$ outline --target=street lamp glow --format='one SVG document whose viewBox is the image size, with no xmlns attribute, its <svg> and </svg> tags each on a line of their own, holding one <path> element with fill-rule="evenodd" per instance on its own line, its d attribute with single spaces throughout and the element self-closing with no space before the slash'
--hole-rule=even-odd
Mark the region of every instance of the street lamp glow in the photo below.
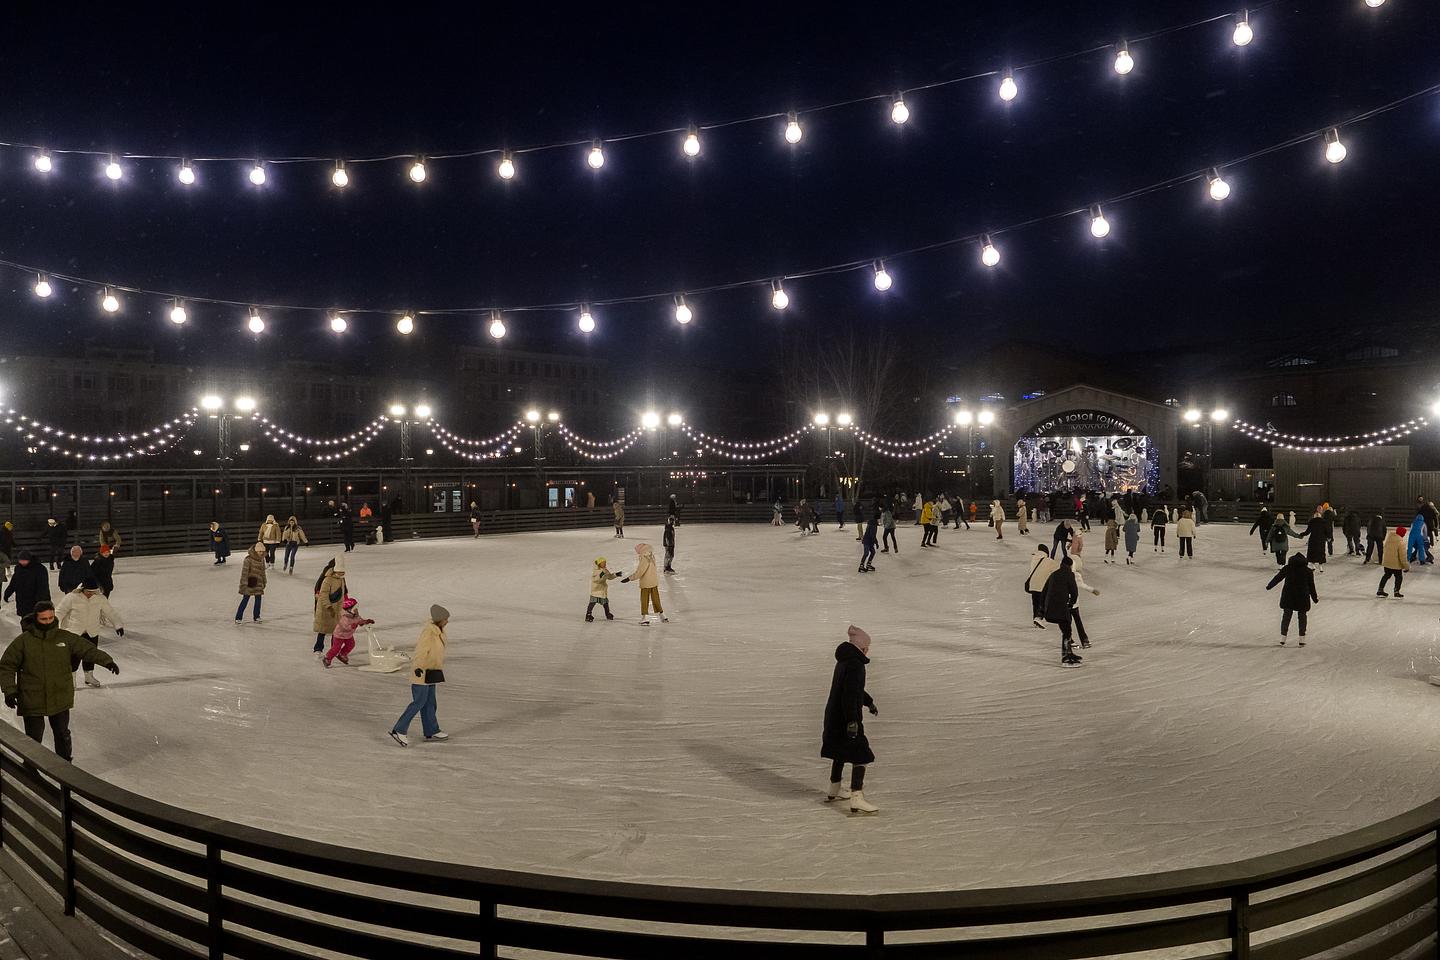
<svg viewBox="0 0 1440 960">
<path fill-rule="evenodd" d="M 673 412 L 668 415 L 667 420 L 668 425 L 672 427 L 679 427 L 683 422 L 683 416 L 677 412 Z"/>
<path fill-rule="evenodd" d="M 120 307 L 119 301 L 112 291 L 106 288 L 103 294 L 102 301 L 102 308 L 105 312 L 114 313 L 118 311 Z"/>
<path fill-rule="evenodd" d="M 256 186 L 263 186 L 266 182 L 267 176 L 264 166 L 257 160 L 249 172 L 249 179 L 252 184 Z"/>
<path fill-rule="evenodd" d="M 910 117 L 910 111 L 904 100 L 902 95 L 897 94 L 893 101 L 891 113 L 891 118 L 894 123 L 898 125 L 902 125 L 907 122 Z"/>
<path fill-rule="evenodd" d="M 427 404 L 422 403 L 415 406 L 414 411 L 415 415 L 422 420 L 429 419 L 432 413 L 432 408 Z"/>
<path fill-rule="evenodd" d="M 779 280 L 772 281 L 772 306 L 777 310 L 783 311 L 790 305 L 790 299 L 783 287 L 783 283 Z"/>
<path fill-rule="evenodd" d="M 1210 413 L 1211 420 L 1217 423 L 1223 423 L 1229 421 L 1229 414 L 1227 409 L 1223 408 L 1218 408 Z"/>
<path fill-rule="evenodd" d="M 1095 238 L 1100 239 L 1107 237 L 1110 232 L 1111 227 L 1108 221 L 1104 216 L 1099 204 L 1091 206 L 1091 218 L 1090 231 Z"/>
<path fill-rule="evenodd" d="M 1123 76 L 1128 74 L 1134 69 L 1134 61 L 1128 49 L 1128 45 L 1122 41 L 1119 46 L 1113 64 L 1115 72 Z"/>
<path fill-rule="evenodd" d="M 605 156 L 600 141 L 595 141 L 587 156 L 587 162 L 590 167 L 595 170 L 601 169 L 605 162 Z"/>
<path fill-rule="evenodd" d="M 488 333 L 493 339 L 498 340 L 503 339 L 507 332 L 506 326 L 499 311 L 492 311 L 491 316 L 491 322 L 488 329 Z"/>
<path fill-rule="evenodd" d="M 793 145 L 799 143 L 803 136 L 803 131 L 801 126 L 798 121 L 798 115 L 793 111 L 788 113 L 787 118 L 787 123 L 784 132 L 784 136 L 787 142 Z"/>
<path fill-rule="evenodd" d="M 1386 0 L 1365 0 L 1366 6 L 1373 9 L 1381 7 Z"/>
<path fill-rule="evenodd" d="M 549 422 L 554 423 L 558 422 L 560 419 L 560 412 L 551 410 L 547 413 L 546 418 Z"/>
<path fill-rule="evenodd" d="M 345 317 L 339 314 L 333 314 L 330 318 L 329 326 L 332 331 L 338 334 L 343 333 L 348 329 L 348 322 Z"/>
<path fill-rule="evenodd" d="M 392 404 L 388 411 L 390 416 L 398 418 L 405 416 L 407 411 L 406 407 L 400 404 Z"/>
<path fill-rule="evenodd" d="M 1337 128 L 1332 128 L 1325 133 L 1325 159 L 1332 164 L 1338 164 L 1346 158 L 1348 152 L 1346 147 L 1340 140 Z"/>
<path fill-rule="evenodd" d="M 1208 177 L 1208 189 L 1210 197 L 1217 201 L 1223 201 L 1230 195 L 1231 189 L 1229 185 L 1220 175 L 1218 169 L 1212 169 Z"/>
<path fill-rule="evenodd" d="M 814 415 L 813 419 L 813 423 L 817 426 L 823 427 L 828 426 L 830 422 L 829 414 L 821 412 Z"/>
<path fill-rule="evenodd" d="M 497 173 L 500 178 L 504 180 L 510 180 L 514 178 L 516 174 L 516 167 L 512 157 L 509 151 L 505 151 L 497 167 Z"/>
<path fill-rule="evenodd" d="M 256 401 L 252 398 L 248 396 L 241 396 L 235 400 L 235 405 L 236 409 L 244 413 L 253 412 L 256 408 Z"/>
<path fill-rule="evenodd" d="M 121 179 L 123 172 L 121 167 L 117 160 L 112 156 L 109 160 L 105 168 L 105 175 L 113 181 L 117 181 Z"/>
<path fill-rule="evenodd" d="M 212 411 L 220 409 L 223 405 L 222 399 L 216 395 L 210 394 L 202 397 L 201 401 L 201 405 L 205 410 Z"/>
<path fill-rule="evenodd" d="M 578 320 L 578 328 L 583 333 L 590 333 L 595 330 L 596 324 L 594 319 L 588 307 L 582 307 Z"/>
<path fill-rule="evenodd" d="M 35 157 L 33 163 L 34 167 L 38 172 L 45 173 L 51 172 L 53 168 L 53 163 L 51 158 L 48 153 L 42 150 Z"/>
<path fill-rule="evenodd" d="M 343 161 L 337 160 L 332 176 L 332 183 L 339 188 L 344 188 L 349 184 L 350 180 Z"/>
<path fill-rule="evenodd" d="M 1198 423 L 1202 418 L 1202 414 L 1200 410 L 1193 408 L 1186 410 L 1183 415 L 1184 420 L 1191 423 Z"/>
<path fill-rule="evenodd" d="M 690 323 L 693 318 L 693 313 L 690 307 L 686 304 L 684 295 L 676 296 L 674 315 L 675 319 L 679 324 L 684 325 Z"/>
<path fill-rule="evenodd" d="M 410 168 L 408 174 L 410 179 L 416 184 L 423 183 L 427 177 L 427 169 L 423 158 L 417 158 Z"/>
<path fill-rule="evenodd" d="M 1248 21 L 1248 15 L 1243 14 L 1237 22 L 1232 37 L 1233 43 L 1237 46 L 1245 46 L 1251 43 L 1254 37 L 1254 33 L 1252 28 Z"/>
<path fill-rule="evenodd" d="M 403 335 L 408 335 L 414 332 L 415 326 L 415 321 L 412 315 L 408 314 L 404 314 L 396 321 L 396 331 Z"/>
<path fill-rule="evenodd" d="M 642 417 L 642 426 L 646 429 L 652 430 L 658 428 L 660 422 L 660 418 L 659 414 L 653 411 L 646 411 Z"/>
<path fill-rule="evenodd" d="M 998 94 L 1003 101 L 1008 102 L 1013 101 L 1018 94 L 1018 87 L 1011 71 L 1006 70 L 998 89 Z"/>
<path fill-rule="evenodd" d="M 841 427 L 847 427 L 853 424 L 853 417 L 847 412 L 841 412 L 836 418 L 837 425 Z"/>
<path fill-rule="evenodd" d="M 873 283 L 876 290 L 882 292 L 888 291 L 891 287 L 893 283 L 893 279 L 885 268 L 883 261 L 876 261 L 874 265 L 874 272 Z"/>
<path fill-rule="evenodd" d="M 961 409 L 955 416 L 955 421 L 958 426 L 970 426 L 974 418 L 972 411 Z"/>
<path fill-rule="evenodd" d="M 981 410 L 977 416 L 977 421 L 980 426 L 987 426 L 992 424 L 995 419 L 995 414 L 989 410 Z"/>
<path fill-rule="evenodd" d="M 196 180 L 196 175 L 193 168 L 187 160 L 183 160 L 177 171 L 177 178 L 181 184 L 189 186 L 194 184 Z"/>
<path fill-rule="evenodd" d="M 188 313 L 182 302 L 177 300 L 172 307 L 169 315 L 171 322 L 177 325 L 182 325 L 188 321 Z"/>
<path fill-rule="evenodd" d="M 264 332 L 266 325 L 265 321 L 256 308 L 251 308 L 247 324 L 248 329 L 253 333 L 258 334 Z"/>
<path fill-rule="evenodd" d="M 42 299 L 50 297 L 53 292 L 52 286 L 45 275 L 42 274 L 38 276 L 33 289 L 35 294 Z"/>
<path fill-rule="evenodd" d="M 982 236 L 981 260 L 984 265 L 988 267 L 993 267 L 999 264 L 1000 258 L 1000 253 L 993 243 L 989 235 Z"/>
<path fill-rule="evenodd" d="M 699 155 L 701 147 L 697 128 L 692 125 L 689 129 L 683 143 L 682 148 L 685 155 L 692 158 Z"/>
<path fill-rule="evenodd" d="M 529 423 L 538 423 L 541 417 L 540 411 L 533 409 L 526 411 L 525 418 Z"/>
</svg>

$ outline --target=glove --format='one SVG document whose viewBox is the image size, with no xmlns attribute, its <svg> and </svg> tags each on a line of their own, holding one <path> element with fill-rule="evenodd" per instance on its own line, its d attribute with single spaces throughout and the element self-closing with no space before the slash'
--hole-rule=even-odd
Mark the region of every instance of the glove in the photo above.
<svg viewBox="0 0 1440 960">
<path fill-rule="evenodd" d="M 846 727 L 846 734 L 848 738 L 853 739 L 858 736 L 858 721 L 850 721 Z"/>
<path fill-rule="evenodd" d="M 1098 597 L 1100 594 L 1100 590 L 1097 588 L 1092 588 L 1091 591 L 1094 596 Z"/>
<path fill-rule="evenodd" d="M 626 583 L 630 582 L 630 578 L 626 577 L 621 580 L 622 583 Z"/>
<path fill-rule="evenodd" d="M 116 633 L 117 637 L 125 637 L 125 629 L 122 627 L 116 629 Z"/>
<path fill-rule="evenodd" d="M 18 710 L 18 704 L 15 694 L 5 694 L 4 701 L 7 708 Z"/>
<path fill-rule="evenodd" d="M 868 709 L 872 716 L 878 716 L 878 707 L 872 702 Z"/>
<path fill-rule="evenodd" d="M 112 661 L 106 668 L 113 674 L 118 675 L 120 671 L 118 664 Z"/>
</svg>

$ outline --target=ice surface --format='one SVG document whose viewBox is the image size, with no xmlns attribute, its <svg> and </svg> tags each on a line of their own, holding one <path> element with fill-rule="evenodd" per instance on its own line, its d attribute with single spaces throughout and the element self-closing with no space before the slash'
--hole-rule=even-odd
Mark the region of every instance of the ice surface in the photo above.
<svg viewBox="0 0 1440 960">
<path fill-rule="evenodd" d="M 214 568 L 206 555 L 119 559 L 114 602 L 129 624 L 125 639 L 103 639 L 125 671 L 102 690 L 77 692 L 75 747 L 78 765 L 141 794 L 278 831 L 409 855 L 595 877 L 771 889 L 877 892 L 1061 881 L 1226 861 L 1320 839 L 1404 811 L 1440 793 L 1440 691 L 1425 680 L 1439 669 L 1434 572 L 1416 572 L 1402 600 L 1374 598 L 1377 569 L 1338 555 L 1322 575 L 1307 648 L 1278 647 L 1279 592 L 1262 589 L 1276 565 L 1238 525 L 1201 526 L 1193 562 L 1142 547 L 1137 568 L 1103 566 L 1099 529 L 1086 544 L 1086 579 L 1103 593 L 1081 601 L 1094 644 L 1080 670 L 1059 668 L 1058 634 L 1033 628 L 1022 584 L 1037 534 L 941 531 L 939 550 L 919 550 L 919 528 L 901 526 L 902 555 L 877 557 L 877 572 L 859 577 L 853 528 L 801 539 L 791 527 L 686 524 L 679 529 L 678 573 L 661 584 L 671 624 L 639 627 L 636 586 L 611 586 L 616 622 L 583 623 L 590 563 L 599 554 L 630 571 L 634 542 L 591 530 L 364 546 L 348 557 L 350 587 L 386 643 L 410 646 L 432 601 L 453 611 L 439 719 L 452 741 L 395 746 L 385 733 L 409 698 L 407 677 L 321 667 L 311 653 L 311 587 L 329 548 L 303 548 L 298 576 L 271 572 L 263 624 L 233 625 L 240 561 Z M 852 620 L 874 635 L 868 686 L 881 711 L 866 724 L 876 755 L 865 789 L 882 813 L 861 819 L 820 801 L 829 766 L 817 753 L 835 646 Z"/>
</svg>

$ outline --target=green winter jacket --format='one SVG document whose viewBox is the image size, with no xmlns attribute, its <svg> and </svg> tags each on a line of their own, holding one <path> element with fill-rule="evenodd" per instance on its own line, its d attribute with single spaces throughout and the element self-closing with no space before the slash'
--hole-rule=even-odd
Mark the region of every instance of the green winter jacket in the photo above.
<svg viewBox="0 0 1440 960">
<path fill-rule="evenodd" d="M 7 695 L 17 695 L 19 715 L 24 716 L 52 716 L 73 708 L 73 671 L 83 658 L 106 667 L 113 663 L 112 658 L 83 637 L 60 628 L 58 622 L 46 627 L 39 626 L 33 615 L 22 619 L 22 633 L 11 642 L 0 659 L 0 691 Z"/>
</svg>

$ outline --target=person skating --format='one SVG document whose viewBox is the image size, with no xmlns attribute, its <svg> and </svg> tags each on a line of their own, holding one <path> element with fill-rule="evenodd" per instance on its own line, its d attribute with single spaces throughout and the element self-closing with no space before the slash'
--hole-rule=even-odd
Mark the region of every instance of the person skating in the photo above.
<svg viewBox="0 0 1440 960">
<path fill-rule="evenodd" d="M 95 558 L 90 561 L 91 573 L 99 585 L 101 591 L 106 598 L 110 597 L 114 589 L 113 573 L 115 560 L 110 548 L 106 545 L 101 545 Z"/>
<path fill-rule="evenodd" d="M 1302 538 L 1302 534 L 1295 531 L 1283 516 L 1276 518 L 1270 530 L 1269 548 L 1274 556 L 1279 567 L 1283 567 L 1287 561 L 1286 558 L 1290 548 L 1290 540 Z"/>
<path fill-rule="evenodd" d="M 1440 512 L 1433 501 L 1427 501 L 1421 506 L 1419 511 L 1425 521 L 1425 527 L 1427 532 L 1428 544 L 1432 549 L 1435 545 L 1437 526 L 1440 526 Z"/>
<path fill-rule="evenodd" d="M 857 535 L 855 539 L 859 543 L 863 536 L 863 521 L 864 515 L 861 497 L 857 493 L 852 502 L 854 513 L 854 523 Z"/>
<path fill-rule="evenodd" d="M 1361 539 L 1362 525 L 1360 515 L 1358 511 L 1352 509 L 1345 512 L 1342 527 L 1346 539 L 1348 556 L 1356 556 L 1361 555 Z"/>
<path fill-rule="evenodd" d="M 1166 526 L 1170 518 L 1166 508 L 1163 504 L 1158 506 L 1156 510 L 1151 516 L 1150 521 L 1153 537 L 1154 552 L 1165 552 Z"/>
<path fill-rule="evenodd" d="M 1327 501 L 1321 505 L 1320 516 L 1326 531 L 1326 555 L 1334 553 L 1334 534 L 1337 518 L 1336 512 Z"/>
<path fill-rule="evenodd" d="M 1191 511 L 1187 509 L 1182 511 L 1180 517 L 1176 522 L 1176 536 L 1179 543 L 1179 558 L 1183 559 L 1187 557 L 1193 559 L 1194 555 L 1193 545 L 1195 534 L 1196 523 Z"/>
<path fill-rule="evenodd" d="M 917 492 L 912 503 L 912 509 L 914 513 L 915 519 L 914 525 L 921 525 L 921 513 L 923 509 L 924 501 L 923 495 Z"/>
<path fill-rule="evenodd" d="M 26 735 L 41 743 L 47 718 L 51 729 L 55 754 L 68 761 L 72 759 L 72 738 L 69 726 L 70 712 L 74 703 L 73 669 L 76 662 L 95 661 L 118 675 L 119 667 L 111 657 L 81 637 L 60 627 L 53 603 L 46 600 L 36 603 L 34 612 L 22 619 L 22 632 L 9 645 L 0 659 L 0 687 L 6 706 L 16 710 L 22 720 Z"/>
<path fill-rule="evenodd" d="M 344 545 L 344 552 L 351 552 L 354 548 L 354 516 L 347 502 L 340 502 L 337 517 L 341 532 Z"/>
<path fill-rule="evenodd" d="M 278 522 L 273 514 L 268 514 L 260 526 L 257 535 L 257 541 L 263 544 L 266 564 L 274 567 L 276 550 L 282 540 L 282 531 Z"/>
<path fill-rule="evenodd" d="M 666 520 L 666 525 L 662 535 L 662 544 L 665 550 L 665 556 L 663 572 L 669 574 L 675 573 L 672 566 L 675 553 L 675 536 L 676 514 L 668 514 Z"/>
<path fill-rule="evenodd" d="M 325 639 L 333 632 L 338 622 L 344 597 L 348 595 L 348 585 L 345 578 L 345 561 L 342 553 L 327 564 L 315 586 L 315 601 L 312 628 L 316 633 L 313 651 L 318 657 L 324 649 Z"/>
<path fill-rule="evenodd" d="M 970 520 L 973 516 L 975 511 L 973 502 L 968 502 L 964 499 L 958 496 L 954 500 L 956 524 L 956 530 L 963 523 L 967 532 L 970 528 Z"/>
<path fill-rule="evenodd" d="M 32 613 L 37 603 L 50 600 L 50 593 L 48 575 L 45 565 L 37 561 L 29 550 L 20 550 L 16 566 L 0 600 L 7 601 L 14 595 L 16 603 L 16 616 L 22 620 Z"/>
<path fill-rule="evenodd" d="M 1068 554 L 1070 542 L 1074 535 L 1073 521 L 1062 519 L 1057 523 L 1053 537 L 1053 544 L 1050 552 L 1051 556 L 1057 559 Z"/>
<path fill-rule="evenodd" d="M 1282 612 L 1280 645 L 1285 645 L 1292 614 L 1297 615 L 1299 636 L 1298 645 L 1305 646 L 1307 615 L 1312 603 L 1318 604 L 1319 600 L 1316 590 L 1314 576 L 1304 556 L 1296 553 L 1273 577 L 1266 586 L 1268 590 L 1283 582 L 1280 604 Z"/>
<path fill-rule="evenodd" d="M 1123 529 L 1126 554 L 1126 564 L 1131 566 L 1134 562 L 1134 556 L 1138 546 L 1140 534 L 1140 519 L 1133 513 L 1129 513 L 1126 518 Z"/>
<path fill-rule="evenodd" d="M 1076 511 L 1081 531 L 1086 532 L 1090 531 L 1088 495 L 1082 494 L 1078 499 L 1076 503 Z"/>
<path fill-rule="evenodd" d="M 615 620 L 610 610 L 608 598 L 608 582 L 622 575 L 620 571 L 612 572 L 608 570 L 606 558 L 600 557 L 595 559 L 591 572 L 589 598 L 585 614 L 585 622 L 594 622 L 593 609 L 598 604 L 602 607 L 606 620 Z"/>
<path fill-rule="evenodd" d="M 1102 561 L 1108 564 L 1115 563 L 1114 557 L 1119 547 L 1119 528 L 1116 521 L 1113 517 L 1105 521 L 1105 537 L 1104 542 L 1105 556 Z"/>
<path fill-rule="evenodd" d="M 330 668 L 333 660 L 338 659 L 342 664 L 349 665 L 348 655 L 355 647 L 355 632 L 361 626 L 376 623 L 373 619 L 364 618 L 359 611 L 357 598 L 347 597 L 342 603 L 342 612 L 331 638 L 331 646 L 322 659 L 324 667 Z"/>
<path fill-rule="evenodd" d="M 864 528 L 862 536 L 862 552 L 858 572 L 862 573 L 874 571 L 873 560 L 876 554 L 878 545 L 878 528 L 880 521 L 880 515 L 877 511 L 870 521 Z"/>
<path fill-rule="evenodd" d="M 1037 544 L 1036 551 L 1031 557 L 1032 565 L 1023 587 L 1032 599 L 1032 623 L 1036 627 L 1044 630 L 1044 605 L 1045 587 L 1051 575 L 1060 568 L 1060 563 L 1054 559 L 1042 544 Z"/>
<path fill-rule="evenodd" d="M 1408 545 L 1408 558 L 1422 565 L 1430 563 L 1429 546 L 1426 524 L 1422 513 L 1417 515 L 1410 529 Z"/>
<path fill-rule="evenodd" d="M 667 520 L 677 527 L 679 523 L 679 516 L 680 508 L 676 496 L 672 494 L 668 496 L 667 509 Z"/>
<path fill-rule="evenodd" d="M 1005 514 L 1002 502 L 997 498 L 991 502 L 991 521 L 997 535 L 996 540 L 1003 539 L 1003 523 L 1005 519 Z"/>
<path fill-rule="evenodd" d="M 481 522 L 481 514 L 475 501 L 469 503 L 469 520 L 472 530 L 472 539 L 478 539 L 480 536 Z M 587 495 L 593 497 L 593 493 Z"/>
<path fill-rule="evenodd" d="M 796 510 L 797 520 L 797 524 L 803 537 L 808 536 L 811 532 L 814 512 L 807 500 L 802 498 Z"/>
<path fill-rule="evenodd" d="M 921 547 L 931 546 L 937 534 L 933 521 L 935 510 L 934 503 L 927 499 L 922 506 L 920 514 L 920 522 L 922 526 L 922 540 Z"/>
<path fill-rule="evenodd" d="M 659 588 L 659 579 L 652 548 L 647 543 L 637 543 L 634 548 L 637 555 L 636 569 L 628 576 L 622 578 L 621 583 L 636 581 L 640 590 L 641 616 L 640 625 L 651 625 L 650 608 L 653 602 L 654 610 L 662 622 L 669 622 L 663 610 Z"/>
<path fill-rule="evenodd" d="M 79 635 L 99 649 L 102 626 L 113 628 L 117 637 L 125 637 L 125 627 L 122 619 L 100 590 L 100 584 L 95 579 L 88 579 L 76 591 L 65 594 L 55 610 L 62 629 Z M 103 686 L 94 675 L 94 659 L 81 659 L 85 685 L 92 687 Z"/>
<path fill-rule="evenodd" d="M 1249 534 L 1254 534 L 1258 531 L 1262 553 L 1268 552 L 1270 529 L 1274 521 L 1266 506 L 1262 504 L 1257 515 L 1256 519 L 1249 530 Z"/>
<path fill-rule="evenodd" d="M 241 599 L 236 611 L 234 621 L 237 626 L 243 622 L 243 615 L 250 600 L 254 598 L 253 622 L 262 623 L 261 608 L 263 597 L 267 584 L 267 556 L 269 552 L 265 544 L 257 541 L 247 553 L 242 563 L 239 585 L 239 592 Z"/>
<path fill-rule="evenodd" d="M 122 542 L 121 538 L 108 519 L 101 522 L 98 535 L 98 545 L 109 547 L 112 556 L 117 554 Z"/>
<path fill-rule="evenodd" d="M 281 531 L 281 539 L 284 545 L 284 552 L 282 558 L 282 570 L 293 576 L 299 547 L 303 544 L 308 544 L 308 539 L 303 529 L 299 524 L 297 517 L 291 515 Z"/>
<path fill-rule="evenodd" d="M 7 520 L 0 524 L 0 552 L 10 557 L 15 557 L 17 553 L 14 532 L 13 521 Z"/>
<path fill-rule="evenodd" d="M 953 511 L 953 507 L 946 495 L 942 491 L 935 501 L 935 507 L 939 514 L 939 524 L 941 528 L 947 527 L 952 519 Z"/>
<path fill-rule="evenodd" d="M 230 554 L 227 532 L 215 520 L 209 523 L 209 536 L 210 548 L 215 557 L 214 565 L 223 565 Z"/>
<path fill-rule="evenodd" d="M 1080 591 L 1090 592 L 1095 596 L 1099 595 L 1098 589 L 1093 588 L 1087 584 L 1084 578 L 1083 540 L 1078 534 L 1072 545 L 1071 561 L 1073 573 Z M 1076 634 L 1082 648 L 1087 650 L 1091 645 L 1090 640 L 1081 616 L 1079 608 L 1079 601 L 1078 597 L 1072 606 L 1071 615 Z"/>
<path fill-rule="evenodd" d="M 1074 570 L 1074 557 L 1065 557 L 1061 562 L 1059 568 L 1050 575 L 1045 586 L 1044 605 L 1046 620 L 1059 626 L 1061 631 L 1061 661 L 1063 666 L 1079 666 L 1083 659 L 1073 650 L 1072 631 L 1080 581 Z M 1084 587 L 1098 597 L 1099 590 L 1088 586 Z"/>
<path fill-rule="evenodd" d="M 624 538 L 624 524 L 625 516 L 623 503 L 619 499 L 615 499 L 612 503 L 612 509 L 615 531 L 615 538 Z"/>
<path fill-rule="evenodd" d="M 1375 514 L 1369 519 L 1366 530 L 1367 542 L 1363 565 L 1368 565 L 1373 554 L 1377 563 L 1382 563 L 1383 557 L 1384 543 L 1388 532 L 1383 515 Z"/>
<path fill-rule="evenodd" d="M 1016 516 L 1017 527 L 1020 535 L 1028 535 L 1028 507 L 1024 498 L 1022 497 L 1017 499 Z"/>
<path fill-rule="evenodd" d="M 66 555 L 69 537 L 67 529 L 53 517 L 47 519 L 46 541 L 48 548 L 48 566 L 50 570 L 58 570 Z"/>
<path fill-rule="evenodd" d="M 57 586 L 61 594 L 67 594 L 75 590 L 87 579 L 92 575 L 89 563 L 83 557 L 83 549 L 77 544 L 71 547 L 67 556 L 61 563 L 57 577 Z"/>
<path fill-rule="evenodd" d="M 1317 507 L 1309 522 L 1301 534 L 1307 539 L 1306 556 L 1307 561 L 1316 565 L 1319 572 L 1324 572 L 1324 566 L 1326 562 L 1328 541 L 1333 534 L 1331 527 L 1324 521 L 1322 508 Z"/>
<path fill-rule="evenodd" d="M 771 526 L 783 526 L 783 507 L 780 499 L 777 497 L 772 504 L 772 515 Z"/>
<path fill-rule="evenodd" d="M 838 646 L 834 655 L 836 661 L 824 716 L 821 756 L 832 761 L 825 802 L 847 800 L 853 814 L 875 814 L 879 808 L 865 800 L 863 790 L 866 767 L 876 760 L 864 732 L 863 711 L 868 709 L 872 716 L 878 715 L 878 706 L 866 690 L 866 666 L 869 662 L 870 636 L 861 628 L 851 624 L 847 631 L 847 639 Z M 843 768 L 847 762 L 852 766 L 849 792 L 842 787 Z"/>
<path fill-rule="evenodd" d="M 429 620 L 423 627 L 411 660 L 411 700 L 389 733 L 392 740 L 403 747 L 409 747 L 408 730 L 416 714 L 420 714 L 425 740 L 444 741 L 450 739 L 438 724 L 436 686 L 445 681 L 443 669 L 446 649 L 445 629 L 451 614 L 443 607 L 435 603 L 429 609 Z"/>
<path fill-rule="evenodd" d="M 898 543 L 895 531 L 895 521 L 894 512 L 888 502 L 881 514 L 882 538 L 882 553 L 889 553 L 892 545 L 895 553 L 899 554 Z"/>
<path fill-rule="evenodd" d="M 1395 598 L 1402 598 L 1403 573 L 1411 569 L 1407 558 L 1406 537 L 1406 528 L 1402 526 L 1388 534 L 1383 545 L 1382 558 L 1383 573 L 1376 594 L 1378 598 L 1387 596 L 1385 588 L 1392 575 L 1395 580 Z"/>
<path fill-rule="evenodd" d="M 834 509 L 839 531 L 843 530 L 845 523 L 845 501 L 843 493 L 837 491 L 834 501 Z"/>
</svg>

